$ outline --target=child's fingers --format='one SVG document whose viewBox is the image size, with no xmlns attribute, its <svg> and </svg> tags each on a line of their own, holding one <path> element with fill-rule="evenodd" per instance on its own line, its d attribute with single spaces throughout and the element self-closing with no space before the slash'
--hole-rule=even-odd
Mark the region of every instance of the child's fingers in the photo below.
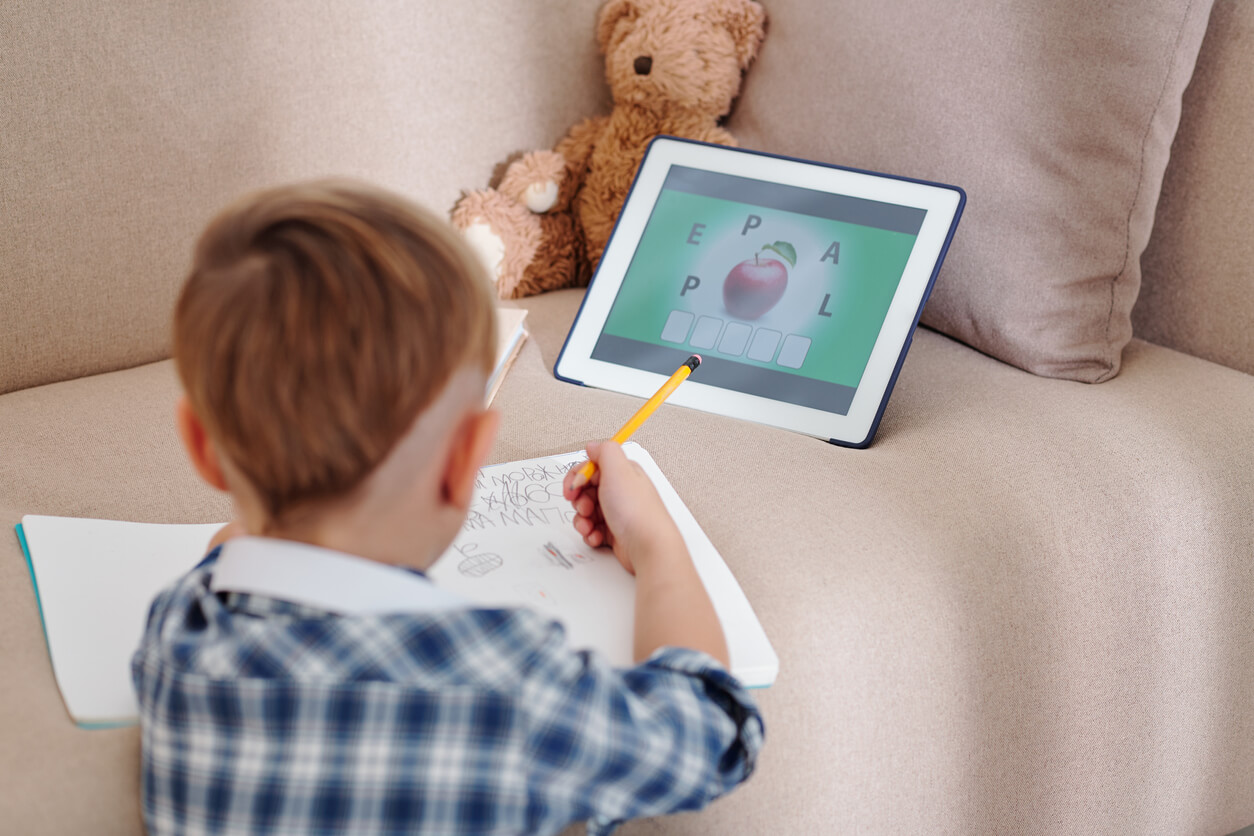
<svg viewBox="0 0 1254 836">
<path fill-rule="evenodd" d="M 597 492 L 596 488 L 587 488 L 576 498 L 572 504 L 576 513 L 582 517 L 592 517 L 597 507 Z"/>
<path fill-rule="evenodd" d="M 604 540 L 604 528 L 591 518 L 583 517 L 577 517 L 573 522 L 573 526 L 578 534 L 584 539 L 585 543 L 593 547 L 598 547 Z"/>
<path fill-rule="evenodd" d="M 586 478 L 582 475 L 587 463 L 584 463 L 570 469 L 563 480 L 563 494 L 566 499 L 572 501 L 578 496 L 580 491 L 590 485 L 594 486 L 600 483 L 600 473 L 598 467 L 591 476 Z M 589 442 L 586 446 L 588 461 L 595 464 L 598 460 L 602 442 Z"/>
<path fill-rule="evenodd" d="M 573 502 L 575 498 L 579 495 L 579 489 L 575 485 L 580 467 L 574 467 L 567 472 L 563 480 L 563 496 L 568 500 Z"/>
<path fill-rule="evenodd" d="M 590 478 L 585 481 L 581 475 L 583 469 L 582 465 L 569 470 L 563 480 L 563 494 L 571 502 L 576 514 L 572 522 L 575 529 L 589 547 L 595 548 L 610 545 L 611 539 L 600 506 L 599 488 L 601 481 L 601 472 L 599 466 Z M 589 442 L 586 447 L 589 462 L 598 463 L 605 448 L 604 442 Z"/>
</svg>

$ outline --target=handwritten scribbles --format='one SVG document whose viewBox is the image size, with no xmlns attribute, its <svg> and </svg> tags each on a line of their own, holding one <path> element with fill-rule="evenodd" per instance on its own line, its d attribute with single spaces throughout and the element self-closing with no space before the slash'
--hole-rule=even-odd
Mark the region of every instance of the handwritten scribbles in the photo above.
<svg viewBox="0 0 1254 836">
<path fill-rule="evenodd" d="M 572 522 L 575 513 L 562 494 L 562 480 L 568 470 L 584 463 L 578 460 L 574 462 L 538 461 L 529 463 L 505 472 L 494 472 L 486 477 L 481 471 L 476 481 L 476 499 L 463 525 L 463 531 L 482 531 Z"/>
<path fill-rule="evenodd" d="M 562 494 L 562 481 L 571 468 L 583 465 L 583 459 L 567 460 L 539 460 L 490 468 L 478 474 L 473 502 L 458 542 L 453 543 L 449 554 L 460 576 L 472 580 L 478 589 L 510 589 L 532 605 L 552 606 L 551 583 L 560 586 L 574 577 L 569 572 L 613 556 L 608 550 L 587 549 L 571 523 L 576 513 Z"/>
<path fill-rule="evenodd" d="M 461 574 L 468 577 L 482 577 L 499 568 L 503 565 L 503 559 L 496 553 L 476 553 L 477 543 L 468 543 L 453 546 L 463 557 L 457 567 Z"/>
</svg>

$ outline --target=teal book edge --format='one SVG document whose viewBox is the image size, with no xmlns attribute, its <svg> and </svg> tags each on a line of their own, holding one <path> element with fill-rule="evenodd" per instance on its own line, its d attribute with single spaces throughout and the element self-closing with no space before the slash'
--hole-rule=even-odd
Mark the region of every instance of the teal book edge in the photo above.
<svg viewBox="0 0 1254 836">
<path fill-rule="evenodd" d="M 51 664 L 51 650 L 48 642 L 46 622 L 44 618 L 41 598 L 29 548 L 22 524 L 18 523 L 15 527 L 17 537 L 25 562 L 34 592 L 42 630 L 45 640 L 45 645 Z M 79 728 L 90 730 L 115 729 L 135 725 L 134 721 L 100 722 L 82 722 L 74 720 Z"/>
</svg>

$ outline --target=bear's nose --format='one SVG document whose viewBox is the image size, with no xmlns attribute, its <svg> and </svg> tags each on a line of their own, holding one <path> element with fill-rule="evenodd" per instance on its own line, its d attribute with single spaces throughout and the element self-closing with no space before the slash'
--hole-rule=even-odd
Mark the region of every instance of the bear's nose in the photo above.
<svg viewBox="0 0 1254 836">
<path fill-rule="evenodd" d="M 652 60 L 651 56 L 638 56 L 634 61 L 634 69 L 637 75 L 647 75 L 651 72 Z"/>
</svg>

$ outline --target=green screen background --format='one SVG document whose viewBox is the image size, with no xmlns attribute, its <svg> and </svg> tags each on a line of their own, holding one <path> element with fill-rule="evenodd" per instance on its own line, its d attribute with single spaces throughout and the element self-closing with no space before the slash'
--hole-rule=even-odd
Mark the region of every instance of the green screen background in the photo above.
<svg viewBox="0 0 1254 836">
<path fill-rule="evenodd" d="M 796 370 L 742 356 L 724 359 L 857 388 L 915 241 L 914 235 L 665 189 L 657 201 L 604 328 L 607 334 L 672 348 L 682 347 L 659 338 L 673 309 L 721 318 L 812 338 L 803 366 Z M 724 279 L 736 263 L 753 258 L 763 245 L 782 240 L 794 245 L 798 263 L 789 269 L 787 288 L 779 304 L 755 321 L 735 320 L 726 309 L 722 295 Z M 839 261 L 820 260 L 833 242 L 839 242 Z M 699 276 L 701 286 L 680 296 L 688 275 Z M 762 218 L 761 226 L 743 232 L 749 214 Z M 688 242 L 695 223 L 705 224 L 693 244 Z M 710 356 L 720 356 L 716 349 L 706 349 Z M 779 258 L 768 250 L 761 257 Z M 822 306 L 831 317 L 818 315 Z"/>
</svg>

